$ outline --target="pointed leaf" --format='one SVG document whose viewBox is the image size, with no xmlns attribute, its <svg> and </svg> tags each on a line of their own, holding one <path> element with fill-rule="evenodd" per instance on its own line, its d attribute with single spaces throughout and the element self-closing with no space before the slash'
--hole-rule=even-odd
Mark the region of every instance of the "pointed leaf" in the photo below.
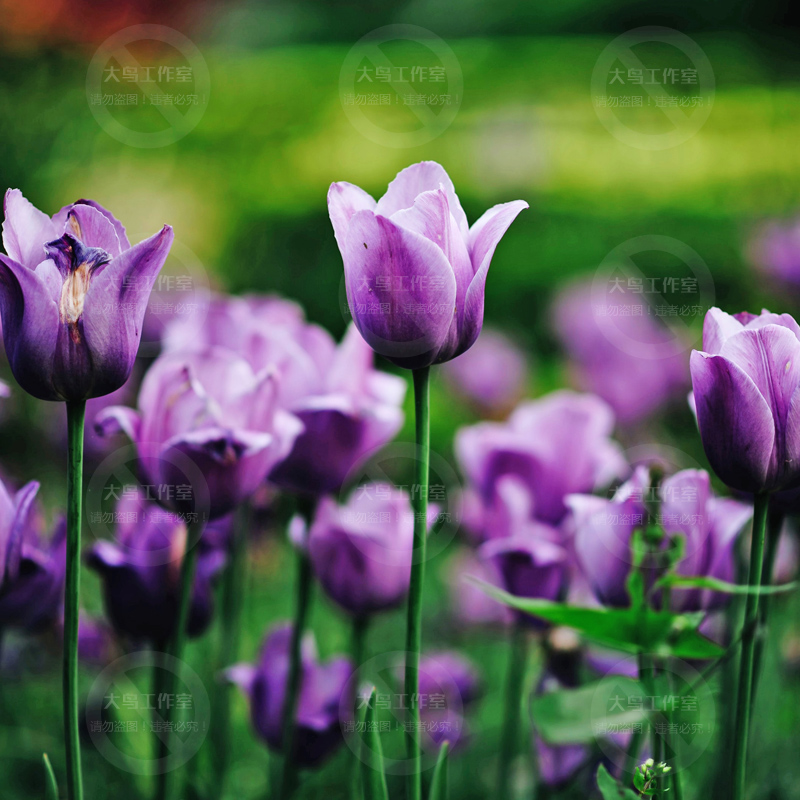
<svg viewBox="0 0 800 800">
<path fill-rule="evenodd" d="M 46 800 L 58 800 L 58 789 L 55 774 L 47 754 L 43 752 L 43 760 L 46 776 Z"/>
<path fill-rule="evenodd" d="M 445 741 L 440 748 L 434 772 L 429 794 L 429 800 L 448 800 L 449 795 L 448 786 L 448 769 L 447 760 L 449 749 L 449 742 Z"/>
<path fill-rule="evenodd" d="M 608 772 L 605 766 L 601 764 L 598 769 L 597 774 L 597 781 L 598 787 L 604 800 L 638 800 L 636 793 L 617 782 Z"/>
<path fill-rule="evenodd" d="M 539 733 L 548 744 L 554 745 L 590 742 L 609 730 L 608 725 L 617 726 L 621 729 L 646 720 L 649 711 L 642 707 L 641 697 L 648 695 L 639 682 L 626 676 L 610 675 L 601 680 L 576 689 L 567 689 L 555 691 L 534 697 L 530 703 L 531 716 Z M 629 698 L 638 698 L 638 702 L 631 702 Z"/>
<path fill-rule="evenodd" d="M 578 607 L 540 599 L 516 597 L 488 583 L 469 576 L 467 579 L 491 597 L 506 605 L 530 614 L 553 624 L 571 627 L 594 641 L 628 652 L 637 653 L 641 651 L 654 653 L 661 656 L 671 655 L 683 658 L 704 659 L 717 658 L 723 654 L 723 649 L 696 631 L 703 615 L 684 615 L 630 608 L 625 609 L 593 608 Z"/>
<path fill-rule="evenodd" d="M 739 595 L 754 594 L 765 595 L 778 594 L 793 591 L 798 585 L 796 581 L 775 586 L 752 586 L 731 583 L 707 576 L 685 576 L 672 574 L 665 576 L 657 582 L 659 586 L 706 588 L 723 593 Z"/>
</svg>

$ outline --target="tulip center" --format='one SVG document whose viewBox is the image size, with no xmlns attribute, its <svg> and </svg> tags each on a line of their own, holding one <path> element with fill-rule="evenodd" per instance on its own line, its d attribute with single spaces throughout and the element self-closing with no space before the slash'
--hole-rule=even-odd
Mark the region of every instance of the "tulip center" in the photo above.
<svg viewBox="0 0 800 800">
<path fill-rule="evenodd" d="M 111 260 L 111 256 L 101 248 L 87 247 L 77 238 L 69 234 L 65 234 L 60 238 L 45 245 L 46 254 L 53 260 L 61 275 L 63 281 L 59 303 L 59 310 L 62 323 L 68 324 L 77 335 L 77 324 L 83 313 L 86 296 L 94 273 Z"/>
</svg>

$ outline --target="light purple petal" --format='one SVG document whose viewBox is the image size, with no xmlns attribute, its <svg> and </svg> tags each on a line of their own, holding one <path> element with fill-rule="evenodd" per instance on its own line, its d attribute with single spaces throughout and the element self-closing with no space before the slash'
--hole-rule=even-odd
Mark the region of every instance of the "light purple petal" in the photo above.
<svg viewBox="0 0 800 800">
<path fill-rule="evenodd" d="M 705 316 L 703 328 L 703 351 L 713 355 L 718 355 L 726 339 L 743 329 L 743 324 L 733 316 L 722 311 L 715 307 L 709 310 Z"/>
<path fill-rule="evenodd" d="M 455 313 L 456 281 L 450 265 L 441 249 L 423 236 L 403 229 L 384 217 L 362 210 L 351 218 L 344 261 L 348 303 L 359 331 L 373 350 L 410 369 L 432 363 L 434 356 L 446 337 Z"/>
<path fill-rule="evenodd" d="M 366 192 L 359 187 L 346 182 L 331 183 L 327 197 L 328 209 L 335 236 L 341 255 L 345 258 L 345 249 L 350 220 L 356 212 L 363 210 L 375 211 L 376 201 Z"/>
<path fill-rule="evenodd" d="M 100 248 L 104 250 L 114 258 L 122 253 L 122 246 L 114 226 L 109 219 L 96 209 L 89 205 L 80 204 L 74 206 L 67 215 L 66 232 L 73 235 L 88 247 Z"/>
<path fill-rule="evenodd" d="M 401 171 L 389 185 L 385 194 L 377 203 L 376 213 L 389 217 L 400 210 L 412 207 L 417 197 L 424 192 L 443 188 L 447 194 L 450 210 L 465 241 L 468 235 L 468 224 L 451 179 L 443 167 L 436 162 L 424 161 L 410 166 Z"/>
<path fill-rule="evenodd" d="M 6 193 L 4 203 L 5 219 L 2 226 L 3 243 L 8 256 L 24 266 L 32 270 L 44 259 L 44 244 L 58 237 L 60 233 L 48 215 L 38 209 L 26 199 L 18 189 L 9 189 Z"/>
</svg>

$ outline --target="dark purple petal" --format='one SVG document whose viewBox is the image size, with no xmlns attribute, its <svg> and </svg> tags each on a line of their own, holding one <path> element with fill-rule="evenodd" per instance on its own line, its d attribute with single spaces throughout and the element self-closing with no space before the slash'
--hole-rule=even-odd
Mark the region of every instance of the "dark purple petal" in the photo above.
<svg viewBox="0 0 800 800">
<path fill-rule="evenodd" d="M 770 408 L 754 382 L 739 366 L 721 356 L 713 356 L 693 350 L 690 362 L 699 429 L 707 457 L 717 475 L 730 487 L 744 491 L 760 492 L 769 486 L 771 459 L 775 443 L 775 425 Z"/>
<path fill-rule="evenodd" d="M 34 207 L 18 189 L 9 189 L 6 193 L 4 201 L 4 211 L 5 219 L 2 226 L 3 244 L 9 257 L 32 271 L 44 258 L 44 244 L 62 234 L 48 215 Z"/>
</svg>

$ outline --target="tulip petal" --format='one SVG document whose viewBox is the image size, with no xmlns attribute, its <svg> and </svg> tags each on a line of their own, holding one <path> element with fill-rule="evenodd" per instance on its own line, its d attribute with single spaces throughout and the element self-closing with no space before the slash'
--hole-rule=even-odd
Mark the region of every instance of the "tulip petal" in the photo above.
<svg viewBox="0 0 800 800">
<path fill-rule="evenodd" d="M 2 226 L 2 237 L 4 246 L 8 256 L 29 269 L 33 269 L 44 259 L 44 244 L 58 237 L 60 233 L 48 215 L 38 209 L 26 199 L 18 189 L 9 189 L 6 193 L 4 203 L 5 219 Z"/>
<path fill-rule="evenodd" d="M 9 529 L 8 537 L 5 547 L 3 562 L 0 562 L 0 586 L 7 581 L 15 581 L 18 575 L 22 553 L 24 533 L 33 503 L 40 487 L 39 482 L 31 481 L 22 488 L 16 495 L 14 499 L 14 510 Z"/>
<path fill-rule="evenodd" d="M 99 211 L 89 205 L 80 204 L 73 206 L 68 213 L 65 228 L 66 232 L 76 237 L 87 247 L 100 248 L 110 254 L 112 258 L 121 254 L 122 248 L 118 235 L 111 221 Z"/>
<path fill-rule="evenodd" d="M 454 316 L 456 293 L 456 281 L 451 267 L 441 249 L 425 237 L 395 225 L 391 220 L 367 211 L 359 211 L 351 219 L 344 261 L 348 303 L 360 333 L 373 349 L 401 366 L 413 368 L 430 364 L 447 335 Z"/>
<path fill-rule="evenodd" d="M 710 560 L 704 573 L 709 577 L 731 583 L 736 581 L 736 570 L 735 547 L 737 540 L 743 529 L 753 515 L 753 506 L 728 498 L 711 498 L 708 507 L 710 534 L 713 543 Z M 729 595 L 705 589 L 702 594 L 701 607 L 708 611 L 724 607 L 729 601 Z"/>
<path fill-rule="evenodd" d="M 699 351 L 692 351 L 690 363 L 699 428 L 705 451 L 713 469 L 728 486 L 743 491 L 760 491 L 766 487 L 775 437 L 775 426 L 770 408 L 754 382 L 739 366 L 721 356 L 715 356 Z"/>
<path fill-rule="evenodd" d="M 458 346 L 452 354 L 448 354 L 448 358 L 452 358 L 468 350 L 478 337 L 483 323 L 486 278 L 496 246 L 512 222 L 521 211 L 529 207 L 527 203 L 520 200 L 496 206 L 486 212 L 472 227 L 469 234 L 469 249 L 473 268 L 475 273 L 466 293 L 463 315 L 463 321 L 460 327 Z"/>
<path fill-rule="evenodd" d="M 705 317 L 703 327 L 703 351 L 713 355 L 718 355 L 726 339 L 743 329 L 744 325 L 733 316 L 715 307 L 709 310 Z"/>
<path fill-rule="evenodd" d="M 39 399 L 52 400 L 62 399 L 57 394 L 53 384 L 56 345 L 60 326 L 58 308 L 51 298 L 46 285 L 36 273 L 0 253 L 0 309 L 5 347 L 14 376 L 24 389 Z"/>
<path fill-rule="evenodd" d="M 727 339 L 722 348 L 720 355 L 738 366 L 751 378 L 771 409 L 775 432 L 770 477 L 781 485 L 785 483 L 787 471 L 797 473 L 799 466 L 788 463 L 785 451 L 787 417 L 792 396 L 800 381 L 800 341 L 790 329 L 772 324 L 763 327 L 744 330 Z"/>
<path fill-rule="evenodd" d="M 327 197 L 329 214 L 334 231 L 335 238 L 341 254 L 344 259 L 348 228 L 351 219 L 356 212 L 363 210 L 375 211 L 376 201 L 366 192 L 359 187 L 346 182 L 331 183 Z"/>
<path fill-rule="evenodd" d="M 129 376 L 140 340 L 144 315 L 154 280 L 164 264 L 174 237 L 171 226 L 164 226 L 161 231 L 114 258 L 90 283 L 85 302 L 83 325 L 87 346 L 92 355 L 92 365 L 96 381 L 89 396 L 95 397 L 110 393 L 121 386 Z"/>
<path fill-rule="evenodd" d="M 450 211 L 465 242 L 468 235 L 468 225 L 466 216 L 462 208 L 451 179 L 443 167 L 438 163 L 431 161 L 425 161 L 410 166 L 402 170 L 388 186 L 387 191 L 377 204 L 376 213 L 385 216 L 390 217 L 398 211 L 412 207 L 417 197 L 424 192 L 442 189 L 446 192 Z"/>
<path fill-rule="evenodd" d="M 73 204 L 73 208 L 80 206 L 90 206 L 104 216 L 112 225 L 117 235 L 122 250 L 127 250 L 131 248 L 131 245 L 127 235 L 126 230 L 123 224 L 115 218 L 113 214 L 95 201 L 87 199 L 79 199 Z"/>
<path fill-rule="evenodd" d="M 100 411 L 95 418 L 95 432 L 102 437 L 109 437 L 119 433 L 124 433 L 134 443 L 139 442 L 141 427 L 141 416 L 136 410 L 123 406 L 112 406 Z"/>
</svg>

